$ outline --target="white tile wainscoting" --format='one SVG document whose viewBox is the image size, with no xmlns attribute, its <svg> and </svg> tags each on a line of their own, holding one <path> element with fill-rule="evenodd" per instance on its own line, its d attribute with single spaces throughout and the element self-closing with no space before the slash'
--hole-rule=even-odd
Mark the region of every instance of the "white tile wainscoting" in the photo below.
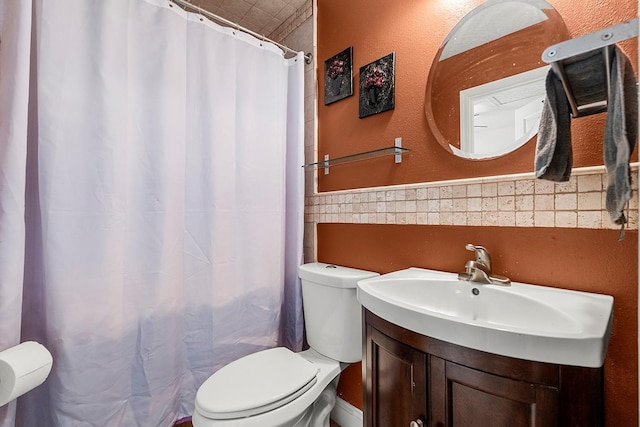
<svg viewBox="0 0 640 427">
<path fill-rule="evenodd" d="M 582 228 L 593 229 L 619 229 L 618 225 L 612 223 L 605 207 L 607 176 L 604 166 L 575 168 L 569 181 L 561 183 L 539 180 L 531 173 L 391 186 L 327 192 L 315 194 L 305 199 L 305 223 L 408 224 L 478 226 Z M 638 163 L 632 163 L 631 168 L 634 195 L 625 213 L 628 218 L 627 229 L 638 230 Z"/>
</svg>

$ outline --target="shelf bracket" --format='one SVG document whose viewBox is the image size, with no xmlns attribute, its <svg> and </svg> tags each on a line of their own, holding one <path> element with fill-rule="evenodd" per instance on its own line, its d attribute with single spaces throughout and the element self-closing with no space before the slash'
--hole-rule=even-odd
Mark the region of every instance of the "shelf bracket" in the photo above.
<svg viewBox="0 0 640 427">
<path fill-rule="evenodd" d="M 395 150 L 395 163 L 397 164 L 402 162 L 402 139 L 401 137 L 397 137 L 394 144 Z"/>
</svg>

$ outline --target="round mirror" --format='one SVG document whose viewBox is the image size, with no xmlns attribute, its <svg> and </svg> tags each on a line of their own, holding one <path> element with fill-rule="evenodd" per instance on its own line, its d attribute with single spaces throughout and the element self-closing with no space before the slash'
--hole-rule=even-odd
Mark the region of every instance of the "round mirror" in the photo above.
<svg viewBox="0 0 640 427">
<path fill-rule="evenodd" d="M 451 153 L 467 159 L 490 159 L 511 152 L 533 138 L 537 132 L 545 93 L 545 78 L 549 68 L 540 58 L 544 49 L 569 38 L 568 31 L 559 13 L 544 0 L 489 0 L 466 15 L 451 31 L 437 53 L 429 73 L 425 109 L 429 125 L 438 142 Z"/>
</svg>

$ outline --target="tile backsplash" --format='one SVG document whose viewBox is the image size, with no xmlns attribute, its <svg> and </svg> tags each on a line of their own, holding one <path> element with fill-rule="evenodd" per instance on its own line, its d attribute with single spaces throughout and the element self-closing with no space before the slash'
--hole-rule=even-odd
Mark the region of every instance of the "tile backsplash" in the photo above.
<svg viewBox="0 0 640 427">
<path fill-rule="evenodd" d="M 607 175 L 604 167 L 575 168 L 569 181 L 560 183 L 535 179 L 532 173 L 392 186 L 338 191 L 315 194 L 305 199 L 305 223 L 415 224 L 436 225 L 581 228 L 598 229 L 618 229 L 618 225 L 612 223 L 605 207 Z M 626 212 L 628 220 L 627 229 L 638 230 L 638 163 L 633 163 L 632 168 L 632 182 L 634 195 Z"/>
</svg>

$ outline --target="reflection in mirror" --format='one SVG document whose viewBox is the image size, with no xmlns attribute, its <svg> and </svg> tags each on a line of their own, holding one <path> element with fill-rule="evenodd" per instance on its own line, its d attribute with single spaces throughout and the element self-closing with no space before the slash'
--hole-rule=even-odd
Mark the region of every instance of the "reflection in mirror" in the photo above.
<svg viewBox="0 0 640 427">
<path fill-rule="evenodd" d="M 541 59 L 541 54 L 546 47 L 569 38 L 568 32 L 559 14 L 544 0 L 489 0 L 466 15 L 453 29 L 443 43 L 435 58 L 429 74 L 425 110 L 431 130 L 440 144 L 449 151 L 463 158 L 474 159 L 494 158 L 510 152 L 530 141 L 537 131 L 544 93 L 544 80 L 548 69 Z"/>
<path fill-rule="evenodd" d="M 539 126 L 543 103 L 545 96 L 545 79 L 550 66 L 546 66 L 460 91 L 460 148 L 450 146 L 451 150 L 460 157 L 477 158 L 488 158 L 503 155 L 521 146 L 535 135 Z"/>
</svg>

